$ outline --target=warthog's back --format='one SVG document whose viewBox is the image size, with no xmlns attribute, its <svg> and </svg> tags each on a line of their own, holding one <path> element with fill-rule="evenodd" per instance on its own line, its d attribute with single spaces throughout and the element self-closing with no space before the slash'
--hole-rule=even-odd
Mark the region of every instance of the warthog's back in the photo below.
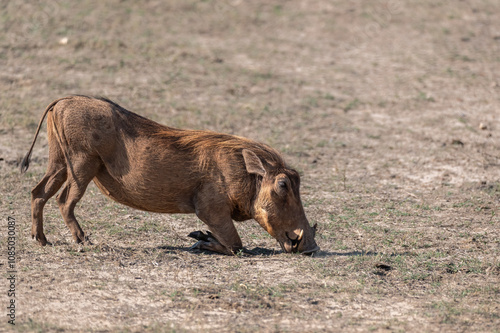
<svg viewBox="0 0 500 333">
<path fill-rule="evenodd" d="M 235 216 L 239 219 L 249 219 L 248 213 L 240 214 L 243 208 L 239 202 L 247 202 L 246 196 L 255 185 L 246 171 L 241 151 L 250 148 L 261 156 L 263 160 L 275 167 L 286 166 L 278 152 L 265 145 L 240 137 L 207 131 L 183 130 L 167 127 L 133 113 L 106 99 L 97 99 L 81 96 L 77 96 L 57 102 L 53 111 L 54 131 L 59 131 L 64 149 L 76 154 L 97 155 L 102 163 L 102 171 L 93 179 L 98 187 L 108 196 L 121 203 L 143 210 L 167 213 L 194 213 L 193 199 L 201 185 L 211 183 L 215 191 L 224 192 L 235 204 Z"/>
</svg>

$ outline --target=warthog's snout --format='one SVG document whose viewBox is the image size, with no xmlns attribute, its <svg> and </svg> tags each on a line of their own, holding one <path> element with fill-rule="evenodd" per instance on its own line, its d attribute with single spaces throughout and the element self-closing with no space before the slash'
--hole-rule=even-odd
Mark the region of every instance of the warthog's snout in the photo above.
<svg viewBox="0 0 500 333">
<path fill-rule="evenodd" d="M 308 227 L 310 228 L 307 237 L 305 235 L 304 229 L 301 229 L 298 235 L 294 233 L 294 236 L 287 232 L 285 232 L 285 239 L 278 241 L 283 250 L 288 253 L 295 253 L 300 252 L 301 254 L 310 255 L 320 250 L 320 247 L 316 243 L 314 239 L 317 227 L 317 223 L 312 227 Z"/>
</svg>

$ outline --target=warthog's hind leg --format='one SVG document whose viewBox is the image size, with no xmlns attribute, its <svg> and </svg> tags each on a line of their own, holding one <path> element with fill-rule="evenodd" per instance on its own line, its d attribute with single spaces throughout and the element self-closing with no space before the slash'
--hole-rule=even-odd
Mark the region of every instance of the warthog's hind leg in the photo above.
<svg viewBox="0 0 500 333">
<path fill-rule="evenodd" d="M 91 158 L 87 156 L 72 162 L 71 166 L 68 166 L 68 178 L 66 183 L 61 192 L 57 197 L 59 208 L 64 220 L 76 242 L 80 243 L 85 241 L 84 233 L 75 217 L 74 210 L 77 203 L 83 196 L 87 187 L 90 182 L 98 172 L 101 164 L 99 158 Z"/>
<path fill-rule="evenodd" d="M 49 133 L 49 159 L 46 173 L 41 181 L 32 189 L 31 194 L 32 227 L 31 234 L 32 238 L 35 238 L 43 247 L 48 243 L 43 231 L 43 210 L 46 203 L 50 198 L 56 194 L 66 180 L 67 178 L 67 167 L 63 153 L 57 141 L 51 138 L 51 133 Z M 51 123 L 50 118 L 47 123 Z"/>
<path fill-rule="evenodd" d="M 34 237 L 43 247 L 48 243 L 43 231 L 43 209 L 46 203 L 52 196 L 56 194 L 66 179 L 67 175 L 65 164 L 57 164 L 52 161 L 49 161 L 49 166 L 46 174 L 36 187 L 33 188 L 31 192 L 32 200 L 31 206 L 32 212 L 32 226 L 31 235 L 33 239 Z"/>
</svg>

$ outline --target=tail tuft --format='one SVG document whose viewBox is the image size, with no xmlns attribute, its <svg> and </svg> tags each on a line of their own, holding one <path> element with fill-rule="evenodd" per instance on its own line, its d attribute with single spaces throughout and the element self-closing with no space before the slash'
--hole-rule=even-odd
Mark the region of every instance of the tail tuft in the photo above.
<svg viewBox="0 0 500 333">
<path fill-rule="evenodd" d="M 29 166 L 31 151 L 27 153 L 23 159 L 20 165 L 20 172 L 23 174 L 28 170 Z"/>
</svg>

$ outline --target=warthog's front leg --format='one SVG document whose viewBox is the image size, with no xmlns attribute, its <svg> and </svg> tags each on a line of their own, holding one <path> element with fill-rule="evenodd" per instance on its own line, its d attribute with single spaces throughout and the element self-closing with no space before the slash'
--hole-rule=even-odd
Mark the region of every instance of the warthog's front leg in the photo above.
<svg viewBox="0 0 500 333">
<path fill-rule="evenodd" d="M 233 255 L 243 248 L 241 240 L 231 218 L 231 211 L 229 203 L 226 202 L 226 197 L 218 192 L 216 187 L 212 184 L 207 184 L 200 189 L 195 200 L 195 210 L 196 214 L 209 228 L 211 232 L 205 234 L 200 231 L 191 233 L 189 236 L 199 240 L 192 248 L 195 248 L 212 251 L 228 255 Z"/>
<path fill-rule="evenodd" d="M 209 230 L 205 233 L 201 231 L 194 231 L 187 236 L 198 240 L 190 249 L 198 249 L 207 250 L 220 253 L 230 255 L 235 254 L 217 240 Z"/>
<path fill-rule="evenodd" d="M 242 242 L 239 236 L 231 218 L 226 219 L 224 223 L 218 223 L 216 224 L 208 222 L 204 218 L 200 217 L 209 227 L 210 230 L 206 234 L 200 231 L 196 231 L 189 234 L 189 237 L 197 239 L 199 241 L 191 247 L 193 248 L 212 251 L 228 255 L 233 255 L 243 249 Z"/>
</svg>

